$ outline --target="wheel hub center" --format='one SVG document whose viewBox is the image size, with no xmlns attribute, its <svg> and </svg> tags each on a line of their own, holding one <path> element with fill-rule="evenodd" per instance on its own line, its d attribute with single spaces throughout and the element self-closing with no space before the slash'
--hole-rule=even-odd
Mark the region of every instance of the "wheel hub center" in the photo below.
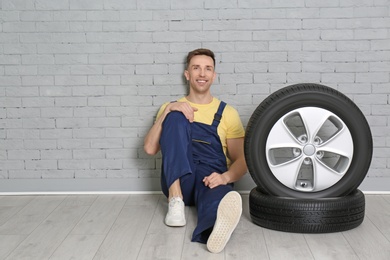
<svg viewBox="0 0 390 260">
<path fill-rule="evenodd" d="M 315 152 L 316 150 L 314 145 L 310 144 L 309 144 L 305 146 L 303 150 L 305 155 L 310 156 L 312 156 Z"/>
</svg>

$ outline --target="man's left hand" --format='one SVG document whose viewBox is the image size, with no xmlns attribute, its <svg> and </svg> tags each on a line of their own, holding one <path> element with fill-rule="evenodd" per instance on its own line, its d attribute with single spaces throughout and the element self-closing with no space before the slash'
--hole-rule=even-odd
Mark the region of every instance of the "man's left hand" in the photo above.
<svg viewBox="0 0 390 260">
<path fill-rule="evenodd" d="M 212 188 L 211 189 L 221 185 L 227 185 L 228 183 L 227 178 L 222 174 L 218 174 L 220 173 L 213 172 L 212 174 L 208 176 L 203 179 L 204 184 L 210 188 Z"/>
</svg>

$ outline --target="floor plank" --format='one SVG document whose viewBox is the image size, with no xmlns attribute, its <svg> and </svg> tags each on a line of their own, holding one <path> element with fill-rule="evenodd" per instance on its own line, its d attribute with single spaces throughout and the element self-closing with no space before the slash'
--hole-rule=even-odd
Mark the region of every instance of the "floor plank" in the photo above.
<svg viewBox="0 0 390 260">
<path fill-rule="evenodd" d="M 49 259 L 52 260 L 67 260 L 71 259 L 84 260 L 92 260 L 95 254 L 105 237 L 105 235 L 69 235 L 60 245 Z"/>
<path fill-rule="evenodd" d="M 58 205 L 65 199 L 65 196 L 37 196 L 32 200 L 8 221 L 0 226 L 0 234 L 5 235 L 27 235 L 31 233 L 49 214 L 53 212 Z"/>
<path fill-rule="evenodd" d="M 370 219 L 374 224 L 377 229 L 390 241 L 390 202 L 386 201 L 384 197 L 382 196 L 377 195 L 377 196 L 372 195 L 370 196 L 366 196 L 366 217 Z"/>
<path fill-rule="evenodd" d="M 371 259 L 380 260 L 386 260 L 390 259 L 390 243 L 369 219 L 367 217 L 359 227 L 342 233 L 355 252 L 361 260 L 373 260 Z"/>
<path fill-rule="evenodd" d="M 266 238 L 266 245 L 268 250 L 269 256 L 271 260 L 290 260 L 295 259 L 299 260 L 314 259 L 309 247 L 306 242 L 305 238 L 303 234 L 282 232 L 272 230 L 264 229 L 264 235 Z"/>
<path fill-rule="evenodd" d="M 136 259 L 140 250 L 148 229 L 155 210 L 155 206 L 125 206 L 119 216 L 94 258 L 95 260 L 106 259 L 112 260 L 119 259 L 117 260 L 126 259 Z"/>
<path fill-rule="evenodd" d="M 315 259 L 328 260 L 351 260 L 358 259 L 358 257 L 348 242 L 341 233 L 333 233 L 329 234 L 305 234 L 305 239 Z"/>
<path fill-rule="evenodd" d="M 156 260 L 165 259 L 163 260 L 170 259 L 181 259 L 183 242 L 184 240 L 184 233 L 153 233 L 151 234 L 147 234 L 144 241 L 138 256 L 137 260 L 152 260 L 150 259 Z"/>
<path fill-rule="evenodd" d="M 28 235 L 0 235 L 0 259 L 5 259 L 27 236 Z"/>
<path fill-rule="evenodd" d="M 73 235 L 106 235 L 109 231 L 119 214 L 128 198 L 128 195 L 100 195 L 93 203 L 90 207 L 88 211 L 79 223 L 75 227 L 72 232 Z"/>
<path fill-rule="evenodd" d="M 60 206 L 52 212 L 23 242 L 9 255 L 7 259 L 34 259 L 39 260 L 48 259 L 56 249 L 64 240 L 76 224 L 82 217 L 89 208 L 85 206 Z"/>
</svg>

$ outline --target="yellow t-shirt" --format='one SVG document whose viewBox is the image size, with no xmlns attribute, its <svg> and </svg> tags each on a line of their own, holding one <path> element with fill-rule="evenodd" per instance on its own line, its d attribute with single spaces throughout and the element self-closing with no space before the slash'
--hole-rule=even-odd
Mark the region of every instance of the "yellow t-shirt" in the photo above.
<svg viewBox="0 0 390 260">
<path fill-rule="evenodd" d="M 245 130 L 244 129 L 238 113 L 236 109 L 229 105 L 226 105 L 222 115 L 222 118 L 219 125 L 217 129 L 218 134 L 220 138 L 224 153 L 226 157 L 228 166 L 230 166 L 231 162 L 227 156 L 227 139 L 239 138 L 243 138 L 245 134 Z M 221 101 L 216 98 L 213 98 L 212 102 L 208 104 L 198 104 L 190 102 L 184 97 L 176 101 L 181 102 L 187 102 L 193 107 L 199 109 L 194 114 L 194 121 L 197 122 L 206 124 L 211 125 L 214 119 L 214 115 L 217 111 Z M 157 115 L 157 119 L 162 114 L 165 108 L 169 103 L 169 102 L 162 105 Z"/>
</svg>

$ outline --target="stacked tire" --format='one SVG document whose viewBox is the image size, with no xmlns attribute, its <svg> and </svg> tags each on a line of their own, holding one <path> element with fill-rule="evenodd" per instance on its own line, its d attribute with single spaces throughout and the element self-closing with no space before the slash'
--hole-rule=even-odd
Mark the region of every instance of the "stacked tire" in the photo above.
<svg viewBox="0 0 390 260">
<path fill-rule="evenodd" d="M 256 108 L 247 125 L 245 141 L 245 156 L 249 172 L 257 186 L 250 193 L 249 201 L 251 218 L 254 223 L 263 227 L 280 231 L 304 233 L 323 233 L 345 231 L 359 226 L 364 221 L 365 205 L 365 197 L 358 187 L 364 179 L 370 166 L 373 148 L 370 128 L 363 114 L 353 101 L 338 91 L 329 87 L 317 84 L 304 83 L 289 86 L 279 90 L 270 95 Z"/>
</svg>

